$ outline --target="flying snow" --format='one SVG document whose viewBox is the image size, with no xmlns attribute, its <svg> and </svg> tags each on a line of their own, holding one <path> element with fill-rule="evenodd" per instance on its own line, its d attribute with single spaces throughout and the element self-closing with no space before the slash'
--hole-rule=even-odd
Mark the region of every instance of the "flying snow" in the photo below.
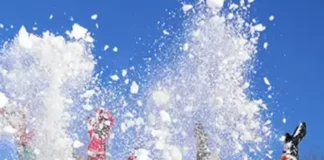
<svg viewBox="0 0 324 160">
<path fill-rule="evenodd" d="M 137 94 L 139 90 L 139 88 L 138 84 L 134 81 L 133 81 L 130 88 L 130 92 L 133 94 Z"/>
</svg>

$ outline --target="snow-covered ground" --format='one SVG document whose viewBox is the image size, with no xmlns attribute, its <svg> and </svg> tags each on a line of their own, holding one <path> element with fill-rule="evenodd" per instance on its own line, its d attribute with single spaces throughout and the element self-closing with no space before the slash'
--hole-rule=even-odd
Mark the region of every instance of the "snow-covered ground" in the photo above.
<svg viewBox="0 0 324 160">
<path fill-rule="evenodd" d="M 271 158 L 271 151 L 267 143 L 272 133 L 271 122 L 263 117 L 267 112 L 267 108 L 261 99 L 254 100 L 249 97 L 249 84 L 250 80 L 247 76 L 253 69 L 253 62 L 257 53 L 257 46 L 260 33 L 267 28 L 260 23 L 250 22 L 244 16 L 249 7 L 252 0 L 247 4 L 225 4 L 224 0 L 208 0 L 205 2 L 201 1 L 196 4 L 183 4 L 183 13 L 188 14 L 184 31 L 178 35 L 183 35 L 184 43 L 167 47 L 174 48 L 182 47 L 182 53 L 177 53 L 180 60 L 166 68 L 161 68 L 153 72 L 151 78 L 152 86 L 144 88 L 138 82 L 128 79 L 128 72 L 137 72 L 133 67 L 120 71 L 121 75 L 114 74 L 109 77 L 114 83 L 123 80 L 128 87 L 129 93 L 123 96 L 136 97 L 135 104 L 129 104 L 120 96 L 113 96 L 120 99 L 122 107 L 132 106 L 141 107 L 144 113 L 123 112 L 123 122 L 118 122 L 116 128 L 121 131 L 111 135 L 111 142 L 117 136 L 127 142 L 135 138 L 144 143 L 137 152 L 141 160 L 155 159 L 160 158 L 168 160 L 195 160 L 195 139 L 193 131 L 196 122 L 202 122 L 208 134 L 211 153 L 218 159 L 250 159 L 254 156 Z M 98 74 L 94 72 L 96 62 L 92 53 L 94 39 L 89 30 L 75 23 L 66 35 L 58 36 L 47 31 L 40 35 L 31 34 L 23 25 L 16 37 L 6 42 L 1 50 L 0 63 L 0 88 L 3 93 L 0 94 L 0 108 L 13 107 L 14 110 L 23 110 L 28 119 L 29 127 L 36 133 L 31 145 L 38 159 L 52 157 L 52 159 L 72 159 L 73 149 L 85 148 L 87 142 L 83 140 L 81 133 L 86 133 L 85 127 L 78 128 L 69 124 L 84 124 L 86 120 L 86 115 L 92 112 L 96 106 L 108 104 L 107 99 L 111 99 L 112 94 L 98 82 Z M 15 130 L 1 118 L 0 125 L 1 134 L 14 134 Z M 113 159 L 120 159 L 129 153 L 122 155 L 111 155 Z M 270 90 L 271 86 L 269 81 L 265 76 L 264 81 Z M 229 6 L 227 13 L 220 12 L 224 6 Z M 96 20 L 99 15 L 93 14 L 90 19 Z M 169 36 L 171 32 L 163 30 L 164 36 Z M 118 52 L 118 47 L 112 47 L 113 52 Z M 105 45 L 103 51 L 109 50 L 109 46 Z M 127 138 L 127 133 L 134 135 Z M 140 133 L 135 135 L 133 129 Z M 269 20 L 275 20 L 272 15 Z M 263 44 L 266 49 L 268 44 Z M 55 16 L 51 15 L 50 20 Z"/>
</svg>

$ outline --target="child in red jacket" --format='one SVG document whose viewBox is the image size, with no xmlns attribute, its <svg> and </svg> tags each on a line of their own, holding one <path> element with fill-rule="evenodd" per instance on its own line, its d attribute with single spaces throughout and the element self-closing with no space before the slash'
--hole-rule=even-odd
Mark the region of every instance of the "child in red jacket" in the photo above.
<svg viewBox="0 0 324 160">
<path fill-rule="evenodd" d="M 95 118 L 92 118 L 88 120 L 88 130 L 90 141 L 89 145 L 88 146 L 88 156 L 89 160 L 102 160 L 106 159 L 106 142 L 108 139 L 113 127 L 115 122 L 115 118 L 113 116 L 111 112 L 103 108 L 98 108 L 97 110 L 96 108 L 96 113 Z"/>
</svg>

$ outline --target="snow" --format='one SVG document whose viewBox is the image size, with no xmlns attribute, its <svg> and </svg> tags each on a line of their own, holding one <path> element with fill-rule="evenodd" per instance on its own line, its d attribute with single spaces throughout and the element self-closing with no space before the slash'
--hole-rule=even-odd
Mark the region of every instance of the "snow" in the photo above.
<svg viewBox="0 0 324 160">
<path fill-rule="evenodd" d="M 142 101 L 138 100 L 137 103 L 138 106 L 143 106 L 143 105 Z"/>
<path fill-rule="evenodd" d="M 248 3 L 253 3 L 255 1 L 253 0 L 248 0 Z"/>
<path fill-rule="evenodd" d="M 286 118 L 283 118 L 282 121 L 284 124 L 287 122 Z"/>
<path fill-rule="evenodd" d="M 96 20 L 98 17 L 98 15 L 97 14 L 93 14 L 91 17 L 92 20 Z"/>
<path fill-rule="evenodd" d="M 107 51 L 109 49 L 109 45 L 105 45 L 104 47 L 104 51 Z"/>
<path fill-rule="evenodd" d="M 25 27 L 23 26 L 22 26 L 19 31 L 18 36 L 18 41 L 21 46 L 27 49 L 32 47 L 33 44 L 31 40 L 30 39 L 29 35 Z"/>
<path fill-rule="evenodd" d="M 115 74 L 115 75 L 110 76 L 110 78 L 114 81 L 118 81 L 119 80 L 119 76 Z"/>
<path fill-rule="evenodd" d="M 127 71 L 128 70 L 124 69 L 122 71 L 122 75 L 124 78 L 127 74 Z"/>
<path fill-rule="evenodd" d="M 264 79 L 264 83 L 269 86 L 271 86 L 270 82 L 267 77 L 262 78 Z"/>
<path fill-rule="evenodd" d="M 91 36 L 87 29 L 83 27 L 78 24 L 75 23 L 72 27 L 72 31 L 68 31 L 66 32 L 68 36 L 72 39 L 81 40 L 83 40 L 87 42 L 92 43 L 94 40 Z"/>
<path fill-rule="evenodd" d="M 186 13 L 193 8 L 193 6 L 188 4 L 186 4 L 182 6 L 182 9 L 184 13 Z"/>
<path fill-rule="evenodd" d="M 0 24 L 0 28 L 4 28 L 4 25 L 2 24 Z"/>
<path fill-rule="evenodd" d="M 149 158 L 149 154 L 150 152 L 148 150 L 144 149 L 137 149 L 134 154 L 135 154 L 136 158 L 137 156 L 136 160 L 152 160 Z"/>
<path fill-rule="evenodd" d="M 118 52 L 118 48 L 116 47 L 114 47 L 113 50 L 113 52 Z"/>
<path fill-rule="evenodd" d="M 7 133 L 12 134 L 16 133 L 18 131 L 16 129 L 9 125 L 7 127 L 6 125 L 3 129 L 3 131 Z"/>
<path fill-rule="evenodd" d="M 129 83 L 129 79 L 125 79 L 124 83 L 127 84 Z"/>
<path fill-rule="evenodd" d="M 161 121 L 167 123 L 171 123 L 171 119 L 169 113 L 167 111 L 163 110 L 161 110 L 160 113 Z"/>
<path fill-rule="evenodd" d="M 255 31 L 261 32 L 265 30 L 267 28 L 265 26 L 261 24 L 258 24 L 253 27 Z"/>
<path fill-rule="evenodd" d="M 170 35 L 170 34 L 167 30 L 163 30 L 163 34 L 166 35 Z"/>
<path fill-rule="evenodd" d="M 170 95 L 165 91 L 154 91 L 152 95 L 153 100 L 157 106 L 161 106 L 167 104 L 170 100 Z"/>
<path fill-rule="evenodd" d="M 207 0 L 206 2 L 208 6 L 209 7 L 213 9 L 221 9 L 222 8 L 224 4 L 224 0 Z"/>
<path fill-rule="evenodd" d="M 266 49 L 268 48 L 268 42 L 266 42 L 263 44 L 263 48 Z"/>
<path fill-rule="evenodd" d="M 130 92 L 133 94 L 137 94 L 139 90 L 139 88 L 138 84 L 134 81 L 133 81 L 130 88 Z"/>
<path fill-rule="evenodd" d="M 78 140 L 75 140 L 73 143 L 73 148 L 77 148 L 76 149 L 81 147 L 85 145 L 84 144 Z"/>
<path fill-rule="evenodd" d="M 188 51 L 189 47 L 189 44 L 187 43 L 186 42 L 183 46 L 183 50 L 186 51 Z"/>
<path fill-rule="evenodd" d="M 0 93 L 0 109 L 5 107 L 8 103 L 9 101 L 5 94 L 1 92 Z"/>
<path fill-rule="evenodd" d="M 55 16 L 51 14 L 49 17 L 49 19 L 53 19 L 54 17 Z"/>
<path fill-rule="evenodd" d="M 268 20 L 273 21 L 275 17 L 273 15 L 268 18 L 270 19 Z"/>
<path fill-rule="evenodd" d="M 82 98 L 90 98 L 95 94 L 95 90 L 88 90 L 83 94 L 79 96 Z"/>
<path fill-rule="evenodd" d="M 91 105 L 87 104 L 86 104 L 82 106 L 84 110 L 89 111 L 93 110 L 93 107 Z"/>
</svg>

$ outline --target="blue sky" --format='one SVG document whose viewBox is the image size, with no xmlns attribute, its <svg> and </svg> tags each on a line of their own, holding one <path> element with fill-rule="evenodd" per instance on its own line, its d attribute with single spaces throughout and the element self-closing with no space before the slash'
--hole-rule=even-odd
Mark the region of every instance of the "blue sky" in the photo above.
<svg viewBox="0 0 324 160">
<path fill-rule="evenodd" d="M 273 124 L 278 134 L 288 131 L 292 132 L 297 124 L 302 120 L 308 123 L 308 135 L 300 147 L 302 157 L 311 152 L 324 152 L 324 145 L 321 137 L 324 133 L 320 123 L 324 119 L 321 115 L 324 111 L 321 101 L 324 94 L 324 85 L 321 78 L 324 78 L 323 52 L 324 32 L 323 28 L 324 2 L 320 0 L 303 1 L 299 0 L 278 0 L 266 1 L 256 0 L 252 7 L 252 15 L 267 26 L 267 30 L 261 36 L 260 51 L 258 55 L 259 61 L 257 66 L 258 72 L 253 80 L 266 96 L 266 87 L 263 81 L 263 77 L 268 77 L 273 87 L 273 98 L 267 100 L 270 110 L 274 112 Z M 28 1 L 8 0 L 0 4 L 0 22 L 7 27 L 14 24 L 14 28 L 7 31 L 0 29 L 0 40 L 2 41 L 15 35 L 20 26 L 24 25 L 30 30 L 37 21 L 38 33 L 47 30 L 62 33 L 74 24 L 69 20 L 72 15 L 76 22 L 87 28 L 95 34 L 96 44 L 95 54 L 100 54 L 113 71 L 118 70 L 134 65 L 144 65 L 143 58 L 149 55 L 146 51 L 151 49 L 150 44 L 163 33 L 158 27 L 157 22 L 169 18 L 167 10 L 180 9 L 181 4 L 175 0 L 147 0 L 135 1 L 131 0 L 125 1 L 110 0 L 102 1 L 79 1 L 75 0 L 65 1 L 61 0 L 51 1 L 32 0 Z M 109 44 L 111 48 L 118 45 L 119 54 L 112 54 L 111 50 L 103 52 L 104 44 Z M 281 150 L 281 144 L 274 142 L 275 157 L 279 157 Z M 269 42 L 269 50 L 264 50 L 261 46 L 264 41 Z M 99 15 L 96 21 L 91 20 L 90 16 L 95 13 Z M 175 25 L 182 23 L 178 20 L 169 20 Z M 270 15 L 275 15 L 275 20 L 271 22 L 268 19 Z M 282 123 L 282 117 L 287 117 L 287 124 Z M 97 21 L 100 26 L 99 30 L 94 27 Z M 53 19 L 49 20 L 51 14 L 55 15 Z M 134 60 L 129 61 L 130 57 Z"/>
</svg>

